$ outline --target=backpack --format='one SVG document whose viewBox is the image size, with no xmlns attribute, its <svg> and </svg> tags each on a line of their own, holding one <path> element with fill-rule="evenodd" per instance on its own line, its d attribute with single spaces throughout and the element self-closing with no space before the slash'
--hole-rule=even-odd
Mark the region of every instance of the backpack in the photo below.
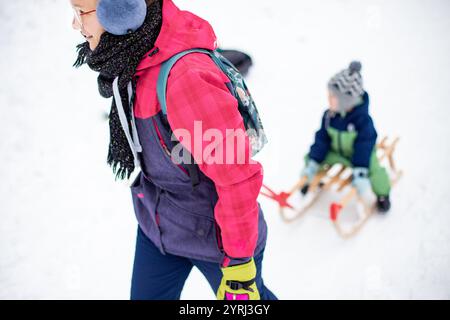
<svg viewBox="0 0 450 320">
<path fill-rule="evenodd" d="M 267 138 L 264 132 L 263 126 L 256 106 L 249 92 L 242 75 L 233 64 L 217 51 L 213 51 L 204 49 L 191 49 L 179 53 L 164 62 L 161 67 L 158 77 L 157 84 L 157 95 L 163 116 L 167 118 L 167 103 L 166 94 L 168 77 L 172 68 L 178 60 L 191 53 L 202 53 L 207 54 L 227 77 L 231 82 L 226 84 L 230 92 L 238 100 L 238 109 L 243 119 L 244 125 L 248 135 L 251 147 L 252 156 L 258 153 L 264 147 L 267 142 Z M 198 174 L 193 173 L 190 178 L 197 180 L 192 182 L 193 186 L 198 185 Z M 167 129 L 171 132 L 170 127 L 166 121 Z M 187 167 L 190 173 L 194 169 Z"/>
<path fill-rule="evenodd" d="M 222 55 L 234 65 L 244 77 L 248 74 L 250 68 L 253 64 L 251 57 L 247 54 L 238 50 L 226 49 L 217 48 L 216 51 L 220 53 Z"/>
</svg>

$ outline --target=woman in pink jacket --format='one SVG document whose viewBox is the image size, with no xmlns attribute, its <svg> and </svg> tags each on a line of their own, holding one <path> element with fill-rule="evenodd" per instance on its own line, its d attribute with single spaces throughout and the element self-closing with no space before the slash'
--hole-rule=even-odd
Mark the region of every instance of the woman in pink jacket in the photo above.
<svg viewBox="0 0 450 320">
<path fill-rule="evenodd" d="M 262 166 L 249 157 L 251 144 L 246 134 L 241 143 L 228 145 L 230 138 L 234 141 L 234 132 L 244 132 L 245 128 L 237 100 L 230 90 L 230 80 L 205 53 L 192 53 L 185 56 L 172 67 L 167 82 L 166 96 L 167 110 L 162 112 L 157 93 L 157 84 L 162 63 L 179 53 L 194 48 L 200 48 L 212 51 L 216 49 L 216 37 L 209 23 L 189 12 L 179 10 L 171 0 L 70 0 L 75 11 L 73 25 L 87 40 L 78 47 L 78 58 L 75 65 L 80 66 L 85 63 L 98 74 L 99 93 L 106 98 L 113 97 L 109 119 L 110 137 L 108 160 L 117 178 L 126 179 L 140 166 L 140 171 L 131 188 L 136 216 L 139 224 L 131 290 L 131 299 L 179 299 L 185 281 L 194 265 L 204 274 L 219 299 L 277 299 L 265 286 L 261 276 L 262 261 L 267 235 L 267 227 L 257 199 L 263 178 Z M 173 151 L 177 149 L 181 158 L 194 161 L 174 162 Z"/>
</svg>

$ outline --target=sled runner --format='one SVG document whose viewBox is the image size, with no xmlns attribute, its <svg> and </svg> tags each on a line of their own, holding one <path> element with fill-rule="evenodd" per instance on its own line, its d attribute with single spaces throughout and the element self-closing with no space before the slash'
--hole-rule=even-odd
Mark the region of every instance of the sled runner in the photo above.
<svg viewBox="0 0 450 320">
<path fill-rule="evenodd" d="M 332 166 L 324 166 L 314 178 L 309 185 L 306 177 L 302 177 L 288 192 L 277 193 L 264 184 L 261 194 L 277 202 L 279 206 L 279 210 L 281 217 L 285 222 L 289 223 L 297 220 L 304 216 L 307 212 L 317 201 L 322 193 L 331 189 L 343 195 L 338 202 L 333 202 L 330 206 L 329 212 L 330 218 L 336 230 L 341 237 L 346 238 L 353 236 L 361 229 L 370 217 L 376 210 L 375 205 L 359 196 L 355 188 L 351 185 L 352 177 L 352 170 L 341 164 L 336 164 Z M 377 145 L 377 155 L 380 163 L 387 162 L 387 167 L 390 174 L 391 186 L 395 185 L 402 175 L 402 171 L 397 168 L 393 157 L 399 138 L 395 138 L 390 143 L 388 137 L 384 137 Z M 359 219 L 348 227 L 341 220 L 343 209 L 350 208 L 355 200 Z M 293 200 L 294 196 L 298 195 L 302 194 L 300 201 Z"/>
</svg>

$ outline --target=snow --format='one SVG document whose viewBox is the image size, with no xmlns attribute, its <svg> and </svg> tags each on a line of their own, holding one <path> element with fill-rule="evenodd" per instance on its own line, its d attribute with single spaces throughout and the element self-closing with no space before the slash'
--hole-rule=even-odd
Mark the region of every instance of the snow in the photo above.
<svg viewBox="0 0 450 320">
<path fill-rule="evenodd" d="M 223 47 L 241 49 L 251 54 L 256 62 L 247 81 L 260 110 L 270 142 L 258 157 L 265 167 L 265 183 L 277 190 L 287 190 L 295 183 L 302 165 L 302 157 L 307 151 L 326 105 L 326 81 L 353 59 L 362 60 L 365 85 L 372 97 L 371 112 L 380 135 L 401 136 L 396 158 L 405 175 L 392 192 L 393 207 L 388 216 L 373 216 L 358 236 L 349 240 L 339 239 L 326 215 L 328 203 L 337 196 L 329 194 L 300 221 L 289 225 L 281 221 L 275 202 L 260 198 L 270 230 L 263 273 L 266 284 L 282 299 L 450 299 L 450 209 L 447 186 L 450 177 L 446 168 L 450 155 L 448 116 L 450 69 L 450 3 L 445 0 L 377 0 L 269 1 L 248 1 L 228 0 L 226 7 L 220 1 L 176 0 L 177 4 L 209 20 L 213 25 Z M 98 95 L 95 74 L 86 68 L 76 70 L 71 67 L 75 57 L 74 46 L 83 39 L 71 29 L 71 10 L 67 0 L 18 0 L 0 2 L 0 68 L 2 75 L 0 82 L 0 215 L 0 299 L 128 299 L 136 228 L 128 185 L 115 182 L 105 162 L 108 139 L 108 127 L 103 115 L 110 103 Z M 194 270 L 188 279 L 182 299 L 214 299 L 214 295 L 200 273 Z"/>
</svg>

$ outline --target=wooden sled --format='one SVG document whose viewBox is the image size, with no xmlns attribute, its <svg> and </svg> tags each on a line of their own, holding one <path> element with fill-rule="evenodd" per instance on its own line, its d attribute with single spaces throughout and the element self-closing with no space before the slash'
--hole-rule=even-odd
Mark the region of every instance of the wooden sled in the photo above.
<svg viewBox="0 0 450 320">
<path fill-rule="evenodd" d="M 287 192 L 276 193 L 264 184 L 261 194 L 277 202 L 278 202 L 280 215 L 285 222 L 290 223 L 303 217 L 312 206 L 316 203 L 322 192 L 332 188 L 339 192 L 347 191 L 340 201 L 331 204 L 330 209 L 330 217 L 336 230 L 341 237 L 346 238 L 353 236 L 362 228 L 369 218 L 375 211 L 375 205 L 370 205 L 360 198 L 355 188 L 351 186 L 351 169 L 339 164 L 331 166 L 325 166 L 314 178 L 308 188 L 303 200 L 305 200 L 303 206 L 300 208 L 293 206 L 289 200 L 295 193 L 299 194 L 300 190 L 304 189 L 308 182 L 306 177 L 303 177 Z M 395 164 L 393 157 L 399 138 L 395 138 L 392 142 L 388 143 L 388 137 L 384 137 L 377 145 L 377 151 L 379 162 L 388 161 L 388 167 L 391 174 L 391 185 L 395 185 L 402 175 L 402 171 L 398 170 Z M 360 219 L 349 228 L 344 228 L 340 218 L 342 210 L 350 205 L 355 198 L 362 209 L 363 213 L 361 214 Z"/>
</svg>

